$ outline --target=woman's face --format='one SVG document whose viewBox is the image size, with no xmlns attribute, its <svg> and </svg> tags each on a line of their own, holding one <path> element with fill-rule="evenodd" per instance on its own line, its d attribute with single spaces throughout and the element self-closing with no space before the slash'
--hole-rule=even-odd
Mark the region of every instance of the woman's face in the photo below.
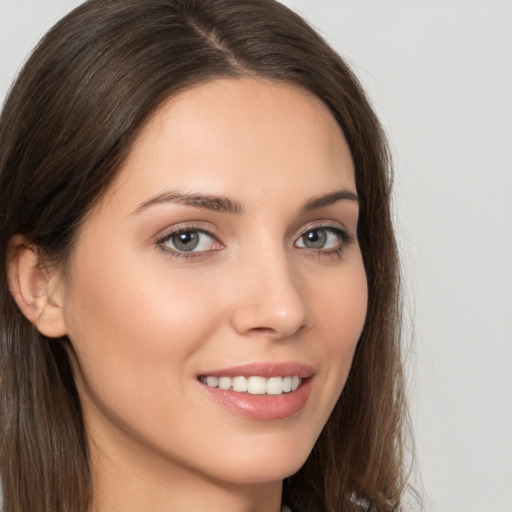
<svg viewBox="0 0 512 512">
<path fill-rule="evenodd" d="M 358 212 L 353 164 L 347 144 L 334 118 L 319 100 L 287 84 L 245 78 L 216 80 L 188 90 L 169 99 L 143 129 L 116 180 L 82 226 L 62 285 L 63 311 L 66 328 L 76 354 L 75 370 L 93 453 L 104 453 L 113 464 L 126 462 L 144 472 L 154 472 L 154 479 L 192 475 L 232 483 L 275 482 L 297 471 L 305 461 L 343 389 L 365 318 L 368 286 L 356 236 Z"/>
</svg>

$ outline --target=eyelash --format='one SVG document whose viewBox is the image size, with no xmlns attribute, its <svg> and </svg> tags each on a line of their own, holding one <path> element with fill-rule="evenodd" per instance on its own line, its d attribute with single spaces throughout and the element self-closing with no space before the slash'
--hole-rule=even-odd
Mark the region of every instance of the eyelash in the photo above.
<svg viewBox="0 0 512 512">
<path fill-rule="evenodd" d="M 347 230 L 337 225 L 321 225 L 309 226 L 299 235 L 294 244 L 295 247 L 305 251 L 311 253 L 320 258 L 325 257 L 339 259 L 345 248 L 354 240 Z M 206 235 L 212 238 L 212 240 L 220 245 L 222 245 L 215 234 L 208 230 L 203 229 L 196 226 L 180 226 L 179 228 L 173 229 L 158 239 L 154 244 L 172 258 L 183 258 L 185 261 L 195 259 L 205 258 L 212 252 L 220 251 L 223 247 L 201 251 L 182 251 L 173 249 L 166 245 L 172 238 L 182 234 L 193 233 Z M 308 234 L 316 231 L 321 231 L 333 234 L 339 239 L 339 246 L 333 249 L 321 250 L 312 249 L 307 247 L 298 247 L 296 244 Z"/>
<path fill-rule="evenodd" d="M 306 247 L 297 247 L 306 252 L 319 258 L 326 258 L 339 259 L 349 244 L 353 242 L 353 236 L 345 229 L 336 224 L 321 224 L 319 225 L 308 226 L 299 236 L 295 242 L 295 248 L 299 240 L 303 240 L 308 233 L 319 231 L 327 232 L 333 234 L 337 237 L 339 245 L 335 248 L 331 249 L 319 249 L 317 250 Z"/>
<path fill-rule="evenodd" d="M 166 245 L 172 238 L 181 234 L 192 233 L 198 233 L 206 235 L 210 237 L 218 243 L 220 244 L 216 235 L 210 231 L 205 229 L 199 228 L 196 226 L 181 226 L 171 230 L 156 241 L 156 245 L 169 256 L 173 258 L 181 258 L 185 260 L 197 259 L 206 257 L 210 252 L 221 250 L 219 249 L 213 249 L 206 251 L 181 251 L 171 248 Z"/>
</svg>

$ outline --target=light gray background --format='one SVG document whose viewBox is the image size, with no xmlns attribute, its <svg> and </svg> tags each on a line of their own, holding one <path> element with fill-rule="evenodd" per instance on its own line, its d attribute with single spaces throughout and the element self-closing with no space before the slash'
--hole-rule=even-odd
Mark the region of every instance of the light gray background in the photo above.
<svg viewBox="0 0 512 512">
<path fill-rule="evenodd" d="M 409 370 L 419 473 L 414 480 L 423 490 L 427 512 L 512 512 L 512 40 L 512 2 L 508 0 L 350 0 L 282 0 L 310 20 L 351 64 L 363 83 L 387 129 L 395 157 L 395 208 L 405 277 L 409 323 L 406 335 L 414 338 Z M 0 0 L 0 99 L 4 96 L 21 62 L 46 29 L 79 0 Z"/>
</svg>

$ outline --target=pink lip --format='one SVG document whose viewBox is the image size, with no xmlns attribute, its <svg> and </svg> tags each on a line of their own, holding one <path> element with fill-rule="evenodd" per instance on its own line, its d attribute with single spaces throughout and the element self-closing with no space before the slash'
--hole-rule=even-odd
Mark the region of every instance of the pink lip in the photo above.
<svg viewBox="0 0 512 512">
<path fill-rule="evenodd" d="M 300 363 L 290 362 L 277 363 L 261 362 L 256 362 L 220 369 L 210 370 L 203 372 L 198 375 L 219 377 L 222 376 L 234 377 L 239 376 L 244 376 L 248 377 L 253 375 L 260 376 L 267 378 L 281 376 L 291 376 L 296 375 L 303 379 L 314 376 L 314 370 L 312 366 Z"/>
<path fill-rule="evenodd" d="M 254 395 L 211 387 L 198 381 L 202 388 L 210 398 L 237 414 L 256 420 L 274 420 L 286 418 L 298 413 L 305 405 L 311 393 L 314 371 L 311 366 L 297 363 L 280 363 L 276 364 L 266 363 L 252 363 L 219 370 L 205 372 L 200 374 L 206 376 L 227 376 L 231 377 L 256 375 L 268 378 L 278 376 L 290 376 L 297 375 L 303 380 L 300 386 L 294 391 L 277 395 Z"/>
</svg>

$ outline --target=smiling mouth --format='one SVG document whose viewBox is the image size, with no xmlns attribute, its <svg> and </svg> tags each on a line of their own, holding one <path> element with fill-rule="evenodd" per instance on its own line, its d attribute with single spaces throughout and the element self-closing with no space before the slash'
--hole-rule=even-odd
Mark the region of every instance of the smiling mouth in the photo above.
<svg viewBox="0 0 512 512">
<path fill-rule="evenodd" d="M 292 392 L 298 389 L 304 380 L 297 375 L 278 376 L 267 378 L 261 376 L 255 375 L 253 376 L 237 376 L 233 377 L 227 376 L 199 376 L 199 380 L 204 384 L 212 388 L 217 388 L 228 391 L 232 391 L 240 393 L 247 393 L 253 395 L 280 395 Z"/>
<path fill-rule="evenodd" d="M 314 368 L 306 364 L 294 362 L 254 362 L 221 369 L 203 371 L 196 377 L 206 395 L 230 411 L 253 420 L 263 421 L 276 420 L 293 417 L 299 413 L 306 404 L 311 393 L 315 374 Z"/>
</svg>

